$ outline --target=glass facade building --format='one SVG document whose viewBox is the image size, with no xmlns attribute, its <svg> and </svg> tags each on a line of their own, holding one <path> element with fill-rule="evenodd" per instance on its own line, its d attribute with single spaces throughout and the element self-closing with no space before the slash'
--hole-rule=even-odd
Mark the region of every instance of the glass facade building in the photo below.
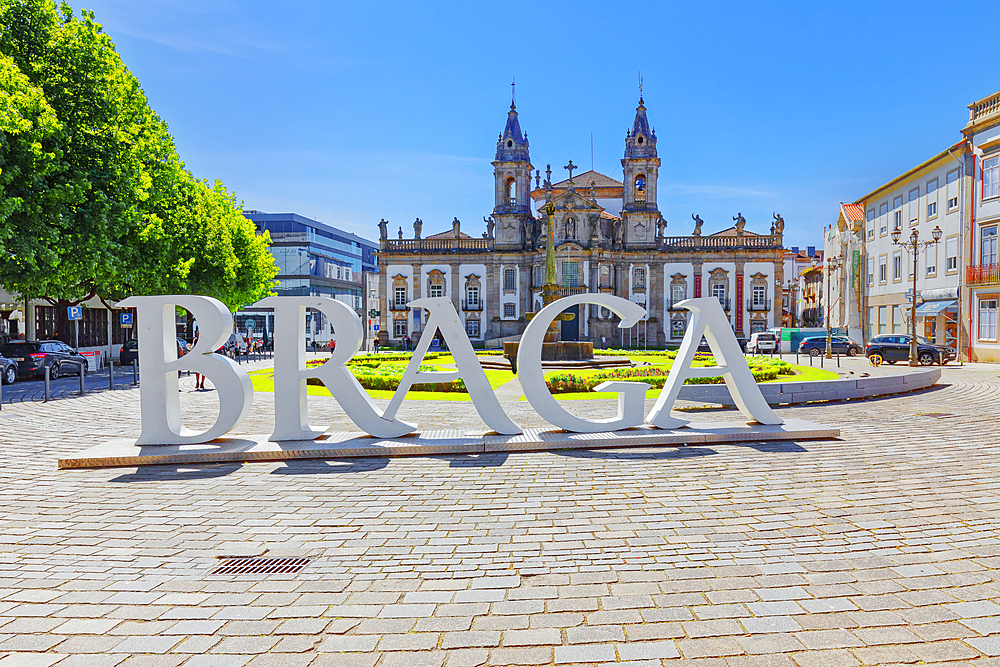
<svg viewBox="0 0 1000 667">
<path fill-rule="evenodd" d="M 377 244 L 373 242 L 323 223 L 294 213 L 265 213 L 253 210 L 243 211 L 245 217 L 254 222 L 258 233 L 269 232 L 272 243 L 270 250 L 278 268 L 278 285 L 274 291 L 280 296 L 322 296 L 334 298 L 347 304 L 363 317 L 369 308 L 365 287 L 367 275 L 377 273 Z M 269 337 L 272 330 L 273 314 L 263 317 L 252 309 L 245 309 L 236 314 L 237 330 L 245 331 L 247 318 L 251 320 L 255 332 L 259 335 L 266 325 Z M 310 315 L 307 336 L 310 342 L 327 342 L 333 337 L 325 318 Z"/>
</svg>

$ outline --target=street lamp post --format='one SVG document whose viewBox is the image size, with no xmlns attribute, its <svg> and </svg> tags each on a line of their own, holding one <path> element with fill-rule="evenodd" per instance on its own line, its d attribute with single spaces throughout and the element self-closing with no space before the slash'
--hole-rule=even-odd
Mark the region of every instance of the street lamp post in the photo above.
<svg viewBox="0 0 1000 667">
<path fill-rule="evenodd" d="M 787 288 L 789 295 L 790 325 L 792 328 L 796 327 L 796 294 L 798 287 L 798 279 L 789 278 Z"/>
<path fill-rule="evenodd" d="M 827 310 L 826 317 L 827 331 L 825 357 L 827 359 L 832 359 L 832 337 L 831 314 L 831 290 L 832 276 L 834 272 L 842 268 L 844 261 L 842 257 L 839 256 L 827 259 L 827 270 L 824 278 L 827 284 Z"/>
<path fill-rule="evenodd" d="M 904 248 L 913 255 L 913 272 L 911 299 L 911 315 L 910 319 L 911 331 L 909 366 L 919 366 L 916 327 L 916 316 L 918 255 L 919 251 L 929 246 L 939 243 L 943 231 L 937 225 L 932 231 L 932 241 L 919 241 L 918 229 L 913 229 L 907 241 L 900 243 L 901 230 L 898 225 L 891 234 L 893 243 Z"/>
</svg>

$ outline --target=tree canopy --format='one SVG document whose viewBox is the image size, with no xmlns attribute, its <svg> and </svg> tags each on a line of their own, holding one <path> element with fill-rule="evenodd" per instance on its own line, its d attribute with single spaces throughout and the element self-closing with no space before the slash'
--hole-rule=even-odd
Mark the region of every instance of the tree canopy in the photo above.
<svg viewBox="0 0 1000 667">
<path fill-rule="evenodd" d="M 72 303 L 94 296 L 116 300 L 132 294 L 194 293 L 215 296 L 234 309 L 268 294 L 277 271 L 269 251 L 269 236 L 256 236 L 253 223 L 244 218 L 237 198 L 218 181 L 212 186 L 195 178 L 182 164 L 166 124 L 150 107 L 136 77 L 128 70 L 91 11 L 76 16 L 65 2 L 57 7 L 53 0 L 0 0 L 0 285 L 13 293 Z"/>
</svg>

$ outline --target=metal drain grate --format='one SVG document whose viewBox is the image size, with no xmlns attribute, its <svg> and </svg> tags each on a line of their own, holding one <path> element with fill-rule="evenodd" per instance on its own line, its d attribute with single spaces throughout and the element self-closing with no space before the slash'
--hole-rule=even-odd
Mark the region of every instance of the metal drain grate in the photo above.
<svg viewBox="0 0 1000 667">
<path fill-rule="evenodd" d="M 242 557 L 225 559 L 223 563 L 214 569 L 210 575 L 245 575 L 298 573 L 312 560 L 308 558 L 268 558 Z"/>
</svg>

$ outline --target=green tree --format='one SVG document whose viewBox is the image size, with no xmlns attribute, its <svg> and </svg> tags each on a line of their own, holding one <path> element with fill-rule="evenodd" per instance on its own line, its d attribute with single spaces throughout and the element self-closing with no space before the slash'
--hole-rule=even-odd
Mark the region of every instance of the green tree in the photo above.
<svg viewBox="0 0 1000 667">
<path fill-rule="evenodd" d="M 76 17 L 66 3 L 57 7 L 52 0 L 0 0 L 0 93 L 5 94 L 0 121 L 0 186 L 0 284 L 12 292 L 43 297 L 56 305 L 62 329 L 68 330 L 65 306 L 93 297 L 118 299 L 126 295 L 189 292 L 214 295 L 234 308 L 269 292 L 276 271 L 267 249 L 270 239 L 253 236 L 253 225 L 241 215 L 234 196 L 217 183 L 214 189 L 192 177 L 181 162 L 165 122 L 152 111 L 136 78 L 129 72 L 90 11 Z"/>
</svg>

